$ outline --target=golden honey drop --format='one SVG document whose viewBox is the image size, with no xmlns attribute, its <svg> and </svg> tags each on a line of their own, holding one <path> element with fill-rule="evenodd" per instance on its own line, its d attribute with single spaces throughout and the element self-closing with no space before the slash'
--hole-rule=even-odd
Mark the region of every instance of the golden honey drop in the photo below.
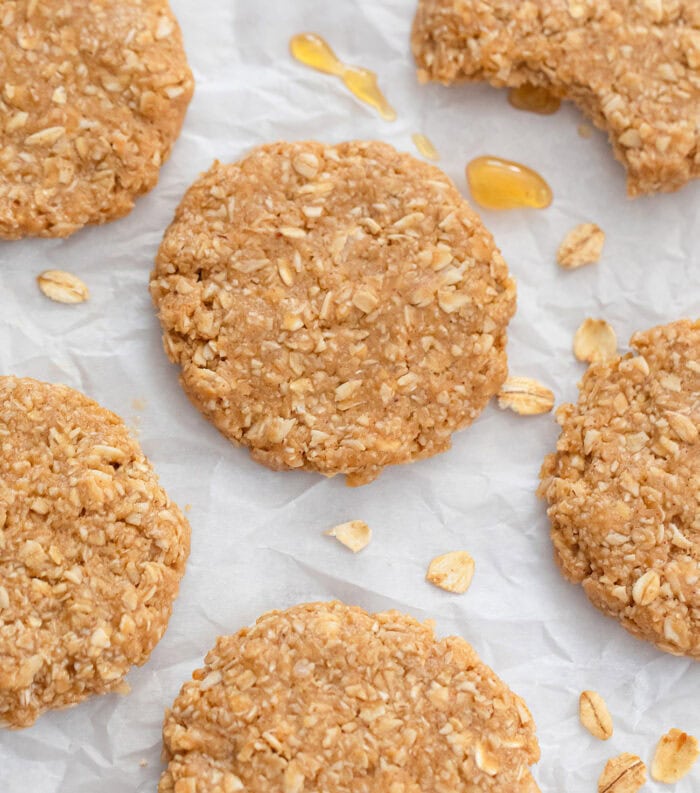
<svg viewBox="0 0 700 793">
<path fill-rule="evenodd" d="M 511 105 L 517 109 L 545 115 L 553 114 L 558 110 L 561 104 L 561 100 L 557 97 L 551 94 L 546 88 L 527 83 L 517 87 L 513 88 L 509 91 L 508 98 Z"/>
<path fill-rule="evenodd" d="M 379 88 L 376 74 L 369 69 L 345 64 L 339 60 L 326 41 L 319 35 L 312 33 L 304 33 L 293 36 L 290 42 L 290 50 L 293 57 L 301 63 L 324 73 L 338 76 L 354 96 L 377 110 L 383 119 L 391 121 L 396 120 L 396 112 L 388 102 Z"/>
<path fill-rule="evenodd" d="M 420 154 L 428 159 L 436 161 L 439 160 L 439 154 L 432 142 L 428 137 L 420 133 L 414 133 L 412 136 L 413 143 Z"/>
<path fill-rule="evenodd" d="M 552 200 L 552 191 L 546 181 L 535 171 L 519 163 L 492 156 L 481 156 L 469 162 L 466 169 L 467 180 L 474 200 L 483 207 L 490 209 L 507 209 L 528 207 L 541 209 L 550 205 Z"/>
</svg>

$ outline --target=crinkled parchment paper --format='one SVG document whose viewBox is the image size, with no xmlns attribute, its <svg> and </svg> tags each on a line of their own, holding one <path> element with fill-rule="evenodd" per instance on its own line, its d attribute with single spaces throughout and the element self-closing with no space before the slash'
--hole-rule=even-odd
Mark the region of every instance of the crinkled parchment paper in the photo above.
<svg viewBox="0 0 700 793">
<path fill-rule="evenodd" d="M 546 793 L 593 792 L 606 758 L 623 751 L 638 753 L 649 765 L 658 736 L 673 726 L 700 735 L 700 664 L 667 655 L 632 637 L 590 605 L 580 588 L 564 582 L 553 562 L 544 507 L 534 495 L 539 466 L 558 436 L 553 416 L 521 417 L 490 406 L 472 427 L 457 435 L 451 452 L 413 465 L 388 469 L 375 483 L 356 490 L 309 473 L 273 473 L 251 462 L 246 451 L 234 448 L 189 405 L 161 348 L 160 331 L 146 288 L 156 248 L 185 188 L 216 158 L 233 161 L 258 144 L 272 140 L 378 138 L 412 152 L 411 133 L 426 132 L 442 155 L 440 165 L 466 193 L 463 166 L 475 155 L 490 153 L 525 162 L 547 176 L 556 198 L 547 211 L 481 212 L 519 283 L 518 311 L 509 331 L 511 373 L 538 378 L 554 389 L 558 402 L 573 399 L 583 367 L 570 352 L 573 332 L 586 315 L 611 321 L 623 346 L 635 330 L 700 313 L 700 183 L 676 193 L 628 201 L 622 172 L 600 132 L 585 140 L 576 131 L 583 118 L 569 105 L 550 118 L 519 112 L 508 106 L 505 93 L 484 85 L 453 88 L 418 86 L 408 44 L 414 0 L 174 0 L 197 84 L 184 129 L 157 187 L 122 221 L 81 231 L 69 239 L 0 243 L 0 371 L 70 384 L 117 412 L 133 426 L 174 501 L 191 507 L 192 554 L 168 631 L 146 665 L 130 673 L 131 695 L 99 697 L 68 711 L 48 713 L 32 728 L 20 732 L 0 731 L 0 792 L 5 793 L 114 793 L 155 790 L 160 771 L 162 713 L 219 634 L 236 631 L 266 610 L 317 599 L 339 598 L 374 611 L 396 607 L 421 619 L 435 618 L 439 632 L 462 634 L 512 688 L 525 697 L 535 716 L 543 756 L 534 773 Z M 345 60 L 373 68 L 400 117 L 389 124 L 348 95 L 339 82 L 294 63 L 287 53 L 290 35 L 306 30 L 322 33 Z M 557 246 L 571 225 L 594 220 L 608 233 L 601 263 L 565 273 L 554 263 Z M 423 582 L 427 564 L 434 555 L 463 547 L 477 560 L 473 584 L 465 596 L 450 595 Z M 51 303 L 38 290 L 34 277 L 47 267 L 71 270 L 88 282 L 92 299 L 77 307 Z M 589 687 L 605 696 L 615 720 L 615 736 L 605 744 L 589 736 L 577 722 L 578 694 Z M 371 545 L 356 557 L 321 531 L 354 517 L 368 521 L 375 533 Z M 700 764 L 673 791 L 683 793 L 700 790 Z M 647 791 L 668 789 L 650 782 Z"/>
</svg>

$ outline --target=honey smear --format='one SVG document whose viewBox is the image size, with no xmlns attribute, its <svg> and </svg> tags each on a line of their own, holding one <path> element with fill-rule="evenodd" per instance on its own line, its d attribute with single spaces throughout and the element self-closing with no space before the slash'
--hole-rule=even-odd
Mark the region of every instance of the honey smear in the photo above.
<svg viewBox="0 0 700 793">
<path fill-rule="evenodd" d="M 421 155 L 426 158 L 435 161 L 439 160 L 439 153 L 430 139 L 425 135 L 421 133 L 414 133 L 411 137 L 416 148 Z"/>
<path fill-rule="evenodd" d="M 516 109 L 535 113 L 543 115 L 550 115 L 558 111 L 561 105 L 561 100 L 548 91 L 546 88 L 528 83 L 523 84 L 523 85 L 510 89 L 508 96 L 509 103 Z"/>
<path fill-rule="evenodd" d="M 301 63 L 320 72 L 339 77 L 348 89 L 356 98 L 376 109 L 384 120 L 391 121 L 396 120 L 396 113 L 379 88 L 376 73 L 366 68 L 345 64 L 339 59 L 325 40 L 316 33 L 302 33 L 293 36 L 290 42 L 290 50 L 293 57 Z"/>
</svg>

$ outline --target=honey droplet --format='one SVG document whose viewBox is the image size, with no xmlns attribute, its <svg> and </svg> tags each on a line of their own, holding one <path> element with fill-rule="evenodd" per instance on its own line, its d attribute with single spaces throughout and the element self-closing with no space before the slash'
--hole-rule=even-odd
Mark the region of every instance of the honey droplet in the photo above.
<svg viewBox="0 0 700 793">
<path fill-rule="evenodd" d="M 293 57 L 301 63 L 324 73 L 341 76 L 344 66 L 324 39 L 316 34 L 310 33 L 304 33 L 293 36 L 290 42 L 290 50 Z"/>
<path fill-rule="evenodd" d="M 527 83 L 517 87 L 513 88 L 509 91 L 508 98 L 511 105 L 517 109 L 545 115 L 553 114 L 558 110 L 561 104 L 561 100 L 557 97 L 551 94 L 546 88 Z"/>
<path fill-rule="evenodd" d="M 379 88 L 376 75 L 373 71 L 359 67 L 345 66 L 342 75 L 342 81 L 354 96 L 377 110 L 382 118 L 387 121 L 394 121 L 397 117 L 394 109 L 388 102 Z"/>
<path fill-rule="evenodd" d="M 378 86 L 376 73 L 366 68 L 344 64 L 338 58 L 325 40 L 319 35 L 312 33 L 304 33 L 293 36 L 290 42 L 290 50 L 293 57 L 301 63 L 324 73 L 339 77 L 355 97 L 377 110 L 383 119 L 391 121 L 396 120 L 396 112 L 386 99 Z"/>
<path fill-rule="evenodd" d="M 439 154 L 435 147 L 428 137 L 420 133 L 413 133 L 412 139 L 416 148 L 421 155 L 427 158 L 435 161 L 439 160 Z"/>
<path fill-rule="evenodd" d="M 540 209 L 549 206 L 552 200 L 552 191 L 546 181 L 535 171 L 519 163 L 492 156 L 481 156 L 469 162 L 466 169 L 467 180 L 474 200 L 483 207 L 490 209 L 506 209 L 527 207 Z"/>
</svg>

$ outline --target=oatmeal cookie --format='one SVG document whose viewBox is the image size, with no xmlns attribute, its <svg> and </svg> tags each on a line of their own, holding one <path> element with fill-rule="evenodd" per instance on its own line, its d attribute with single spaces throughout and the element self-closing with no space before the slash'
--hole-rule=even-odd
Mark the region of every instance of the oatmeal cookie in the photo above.
<svg viewBox="0 0 700 793">
<path fill-rule="evenodd" d="M 506 378 L 506 326 L 515 309 L 515 287 L 494 240 L 448 178 L 436 168 L 378 142 L 350 142 L 334 146 L 305 142 L 268 144 L 231 166 L 217 163 L 188 190 L 159 249 L 150 289 L 164 329 L 164 346 L 171 360 L 182 366 L 181 382 L 193 403 L 231 440 L 249 446 L 255 459 L 274 469 L 304 468 L 330 475 L 343 472 L 354 485 L 376 478 L 383 466 L 416 460 L 448 449 L 452 432 L 471 423 Z"/>
<path fill-rule="evenodd" d="M 186 683 L 165 718 L 163 734 L 168 766 L 161 779 L 158 793 L 240 791 L 252 793 L 318 791 L 329 793 L 416 793 L 442 790 L 457 793 L 534 793 L 539 790 L 528 767 L 540 758 L 533 720 L 525 704 L 487 667 L 461 637 L 436 640 L 431 623 L 422 624 L 396 611 L 373 614 L 335 602 L 307 604 L 263 615 L 254 626 L 220 638 L 190 682 Z"/>
<path fill-rule="evenodd" d="M 144 664 L 165 630 L 189 550 L 189 526 L 179 509 L 168 500 L 151 467 L 120 419 L 83 395 L 67 387 L 12 377 L 0 377 L 0 722 L 16 728 L 31 725 L 44 710 L 71 706 L 91 695 L 119 689 L 130 666 Z"/>
<path fill-rule="evenodd" d="M 180 30 L 166 0 L 7 0 L 0 5 L 0 238 L 15 239 L 27 236 L 65 237 L 89 223 L 101 223 L 123 216 L 132 209 L 135 198 L 155 187 L 160 167 L 178 136 L 193 89 L 193 81 L 183 48 Z"/>
<path fill-rule="evenodd" d="M 638 352 L 591 365 L 581 383 L 578 405 L 564 404 L 557 413 L 562 429 L 556 452 L 545 459 L 539 493 L 547 500 L 556 559 L 566 577 L 581 584 L 591 601 L 605 613 L 618 619 L 627 630 L 668 652 L 700 659 L 700 421 L 700 321 L 683 320 L 633 335 L 630 345 Z"/>
<path fill-rule="evenodd" d="M 413 28 L 412 43 L 421 81 L 434 80 L 446 84 L 460 81 L 488 80 L 492 85 L 516 87 L 527 83 L 546 88 L 555 96 L 572 100 L 596 125 L 607 132 L 616 156 L 627 169 L 629 195 L 675 190 L 700 174 L 700 4 L 697 0 L 594 0 L 420 0 Z"/>
</svg>

